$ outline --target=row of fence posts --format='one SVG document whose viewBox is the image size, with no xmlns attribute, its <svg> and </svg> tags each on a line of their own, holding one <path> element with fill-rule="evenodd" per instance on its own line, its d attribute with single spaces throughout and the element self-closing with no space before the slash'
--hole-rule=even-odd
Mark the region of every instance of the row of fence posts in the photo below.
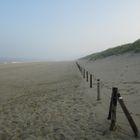
<svg viewBox="0 0 140 140">
<path fill-rule="evenodd" d="M 138 137 L 139 132 L 137 127 L 127 108 L 125 105 L 124 101 L 123 100 L 123 99 L 118 91 L 118 88 L 114 87 L 112 89 L 112 95 L 111 97 L 109 110 L 108 117 L 108 118 L 106 119 L 111 120 L 110 129 L 111 131 L 115 130 L 116 126 L 116 115 L 117 107 L 117 103 L 118 101 L 120 105 L 130 125 L 134 133 L 135 137 Z M 93 86 L 93 75 L 91 74 L 83 68 L 76 62 L 76 64 L 79 69 L 79 70 L 83 76 L 84 80 L 86 78 L 87 83 L 89 80 L 90 82 L 90 88 L 94 87 Z M 97 79 L 97 100 L 99 101 L 101 99 L 100 96 L 100 79 Z"/>
<path fill-rule="evenodd" d="M 93 86 L 93 75 L 88 72 L 88 71 L 83 68 L 76 62 L 76 64 L 79 69 L 79 70 L 81 73 L 84 79 L 86 78 L 86 81 L 89 82 L 89 85 L 91 89 Z M 97 79 L 97 100 L 99 101 L 101 99 L 100 94 L 100 79 Z"/>
</svg>

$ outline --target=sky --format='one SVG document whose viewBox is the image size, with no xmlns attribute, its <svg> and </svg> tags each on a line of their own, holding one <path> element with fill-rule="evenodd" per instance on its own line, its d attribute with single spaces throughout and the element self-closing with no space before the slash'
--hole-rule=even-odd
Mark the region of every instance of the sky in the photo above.
<svg viewBox="0 0 140 140">
<path fill-rule="evenodd" d="M 133 42 L 140 38 L 140 0 L 0 0 L 0 57 L 20 58 L 33 59 L 55 61 L 68 60 L 72 60 L 97 52 L 113 47 L 127 43 Z"/>
</svg>

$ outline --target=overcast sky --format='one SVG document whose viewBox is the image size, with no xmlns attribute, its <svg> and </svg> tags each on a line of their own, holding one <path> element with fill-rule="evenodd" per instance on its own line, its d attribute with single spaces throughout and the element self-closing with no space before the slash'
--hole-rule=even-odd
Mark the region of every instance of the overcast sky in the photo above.
<svg viewBox="0 0 140 140">
<path fill-rule="evenodd" d="M 4 57 L 25 58 L 32 59 L 61 60 L 67 60 L 74 59 L 108 48 L 127 43 L 132 42 L 140 38 L 140 0 L 0 0 L 0 57 Z"/>
</svg>

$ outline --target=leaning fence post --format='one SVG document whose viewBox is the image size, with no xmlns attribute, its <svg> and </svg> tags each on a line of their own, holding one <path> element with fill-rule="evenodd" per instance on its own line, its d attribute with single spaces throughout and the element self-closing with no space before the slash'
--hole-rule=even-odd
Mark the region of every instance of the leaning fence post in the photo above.
<svg viewBox="0 0 140 140">
<path fill-rule="evenodd" d="M 111 115 L 111 121 L 110 130 L 114 130 L 115 129 L 116 119 L 116 114 L 117 104 L 117 100 L 118 88 L 114 87 L 112 89 L 112 102 Z"/>
<path fill-rule="evenodd" d="M 88 83 L 88 71 L 86 71 L 86 80 Z"/>
<path fill-rule="evenodd" d="M 129 124 L 130 124 L 133 131 L 135 135 L 136 138 L 138 135 L 138 129 L 134 121 L 126 107 L 124 103 L 123 99 L 120 94 L 119 92 L 118 94 L 118 100 L 126 117 L 128 120 Z"/>
<path fill-rule="evenodd" d="M 100 100 L 100 79 L 97 79 L 97 100 Z"/>
<path fill-rule="evenodd" d="M 92 88 L 92 74 L 90 74 L 90 88 Z"/>
</svg>

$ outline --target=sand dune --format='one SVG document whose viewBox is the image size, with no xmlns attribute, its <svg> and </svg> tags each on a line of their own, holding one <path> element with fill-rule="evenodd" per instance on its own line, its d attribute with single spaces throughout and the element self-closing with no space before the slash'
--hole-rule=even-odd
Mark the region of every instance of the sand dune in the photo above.
<svg viewBox="0 0 140 140">
<path fill-rule="evenodd" d="M 122 131 L 110 132 L 109 127 L 110 123 L 107 119 L 108 107 L 103 104 L 105 103 L 109 104 L 105 98 L 98 102 L 96 100 L 96 88 L 90 89 L 88 84 L 82 78 L 74 62 L 40 62 L 36 63 L 30 63 L 14 64 L 0 65 L 0 140 L 84 140 L 115 139 L 135 139 L 130 129 L 130 135 L 122 133 Z M 125 79 L 126 72 L 129 73 L 129 69 L 133 63 L 128 66 L 128 62 L 121 71 L 122 76 L 120 76 L 121 83 L 119 85 L 124 85 L 121 90 L 123 94 L 128 93 L 126 90 L 130 91 L 130 96 L 135 98 L 126 98 L 131 101 L 133 105 L 139 105 L 139 77 L 132 79 Z M 103 80 L 110 86 L 114 86 L 112 82 L 117 82 L 110 76 L 111 80 L 107 79 L 108 76 L 101 71 L 97 71 L 98 69 L 104 62 L 101 61 L 93 63 L 86 64 L 83 62 L 79 63 L 91 71 L 98 77 L 98 73 Z M 131 111 L 134 113 L 140 114 L 139 110 L 135 110 L 136 112 L 132 109 Z M 132 70 L 136 69 L 135 74 L 139 74 L 137 66 Z M 139 61 L 136 61 L 135 66 L 139 65 Z M 106 88 L 103 88 L 104 92 L 108 92 Z M 137 122 L 140 122 L 138 116 L 137 118 Z M 101 77 L 101 72 L 102 74 L 105 77 Z M 106 61 L 109 63 L 109 60 L 103 60 Z M 128 95 L 124 96 L 127 97 Z"/>
</svg>

